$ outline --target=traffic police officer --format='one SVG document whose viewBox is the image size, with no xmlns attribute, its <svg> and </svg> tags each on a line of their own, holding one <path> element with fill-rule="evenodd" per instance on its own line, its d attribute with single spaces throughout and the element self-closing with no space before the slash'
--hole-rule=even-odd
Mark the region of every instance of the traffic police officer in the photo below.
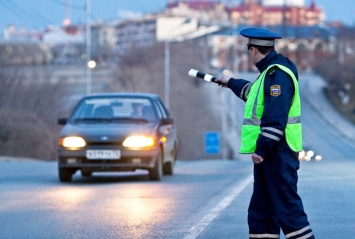
<svg viewBox="0 0 355 239">
<path fill-rule="evenodd" d="M 298 178 L 297 171 L 299 167 L 298 153 L 302 148 L 301 110 L 298 83 L 298 76 L 296 66 L 287 58 L 275 51 L 274 47 L 275 39 L 281 39 L 280 35 L 261 28 L 246 28 L 239 33 L 249 39 L 248 50 L 249 57 L 258 69 L 260 74 L 254 83 L 241 79 L 235 79 L 225 75 L 215 80 L 223 87 L 228 87 L 240 98 L 246 102 L 241 138 L 241 144 L 240 153 L 251 153 L 254 166 L 254 187 L 248 210 L 249 238 L 280 238 L 280 227 L 287 239 L 308 238 L 315 239 L 303 207 L 302 201 L 297 192 L 297 184 Z"/>
</svg>

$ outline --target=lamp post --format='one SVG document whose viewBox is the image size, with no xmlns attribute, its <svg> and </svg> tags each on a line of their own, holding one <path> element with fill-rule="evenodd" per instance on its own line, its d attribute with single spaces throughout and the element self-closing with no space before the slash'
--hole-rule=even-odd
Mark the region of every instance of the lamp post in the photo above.
<svg viewBox="0 0 355 239">
<path fill-rule="evenodd" d="M 167 108 L 170 109 L 170 44 L 169 40 L 165 40 L 164 60 L 164 67 L 165 71 L 164 72 L 164 102 Z"/>
<path fill-rule="evenodd" d="M 91 69 L 89 65 L 89 63 L 91 59 L 91 21 L 90 17 L 91 11 L 91 4 L 90 0 L 86 0 L 86 93 L 89 94 L 91 93 Z"/>
<path fill-rule="evenodd" d="M 173 26 L 171 30 L 166 33 L 164 37 L 164 101 L 165 105 L 169 110 L 170 108 L 170 44 L 176 42 L 180 42 L 184 40 L 184 38 L 180 36 L 180 37 L 175 34 L 172 34 L 178 32 L 178 28 L 183 26 L 184 24 L 188 23 L 192 20 L 185 18 L 183 18 L 181 22 L 181 20 L 177 23 L 172 22 Z"/>
</svg>

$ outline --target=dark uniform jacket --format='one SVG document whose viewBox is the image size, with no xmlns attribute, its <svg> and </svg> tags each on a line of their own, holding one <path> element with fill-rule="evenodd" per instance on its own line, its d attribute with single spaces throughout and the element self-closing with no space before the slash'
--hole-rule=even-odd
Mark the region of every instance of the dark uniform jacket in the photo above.
<svg viewBox="0 0 355 239">
<path fill-rule="evenodd" d="M 285 132 L 289 111 L 291 106 L 294 93 L 294 87 L 292 79 L 290 78 L 288 74 L 276 67 L 273 67 L 266 75 L 264 83 L 264 112 L 261 119 L 261 127 L 272 127 Z M 294 74 L 298 80 L 298 75 L 296 67 L 289 59 L 273 50 L 255 65 L 261 73 L 263 71 L 269 66 L 273 64 L 278 64 L 288 67 Z M 255 153 L 264 158 L 269 154 L 273 152 L 277 144 L 282 144 L 277 146 L 288 150 L 288 146 L 285 140 L 285 136 L 281 141 L 276 141 L 260 134 L 257 141 Z M 249 81 L 241 79 L 235 79 L 231 78 L 227 85 L 238 97 L 245 101 L 246 101 L 246 96 L 244 90 L 246 85 L 251 83 Z M 277 96 L 271 96 L 271 86 L 280 86 L 280 94 Z"/>
</svg>

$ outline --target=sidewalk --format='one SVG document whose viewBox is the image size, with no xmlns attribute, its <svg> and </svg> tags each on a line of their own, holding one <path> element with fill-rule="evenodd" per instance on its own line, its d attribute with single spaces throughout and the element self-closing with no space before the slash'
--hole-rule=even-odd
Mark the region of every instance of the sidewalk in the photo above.
<svg viewBox="0 0 355 239">
<path fill-rule="evenodd" d="M 41 160 L 40 160 L 32 158 L 21 157 L 5 156 L 0 156 L 0 162 L 13 162 L 17 161 L 15 162 L 28 161 L 43 161 Z"/>
<path fill-rule="evenodd" d="M 321 77 L 317 75 L 311 74 L 305 74 L 300 75 L 301 80 L 305 81 L 305 93 L 301 95 L 307 102 L 315 110 L 331 125 L 335 128 L 343 135 L 351 140 L 355 141 L 355 125 L 344 117 L 333 107 L 331 102 L 327 98 L 324 93 L 323 90 L 326 85 L 325 81 Z"/>
</svg>

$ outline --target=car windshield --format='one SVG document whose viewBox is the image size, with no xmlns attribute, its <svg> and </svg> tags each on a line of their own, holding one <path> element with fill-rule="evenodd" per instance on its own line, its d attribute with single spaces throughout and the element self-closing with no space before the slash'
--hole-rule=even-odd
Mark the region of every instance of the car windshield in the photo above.
<svg viewBox="0 0 355 239">
<path fill-rule="evenodd" d="M 71 118 L 72 122 L 78 123 L 79 122 L 93 123 L 100 122 L 112 122 L 135 123 L 146 123 L 152 121 L 156 121 L 156 114 L 153 107 L 152 102 L 147 98 L 139 98 L 117 97 L 109 97 L 101 98 L 103 97 L 97 98 L 89 98 L 82 101 L 78 106 L 74 112 Z"/>
</svg>

